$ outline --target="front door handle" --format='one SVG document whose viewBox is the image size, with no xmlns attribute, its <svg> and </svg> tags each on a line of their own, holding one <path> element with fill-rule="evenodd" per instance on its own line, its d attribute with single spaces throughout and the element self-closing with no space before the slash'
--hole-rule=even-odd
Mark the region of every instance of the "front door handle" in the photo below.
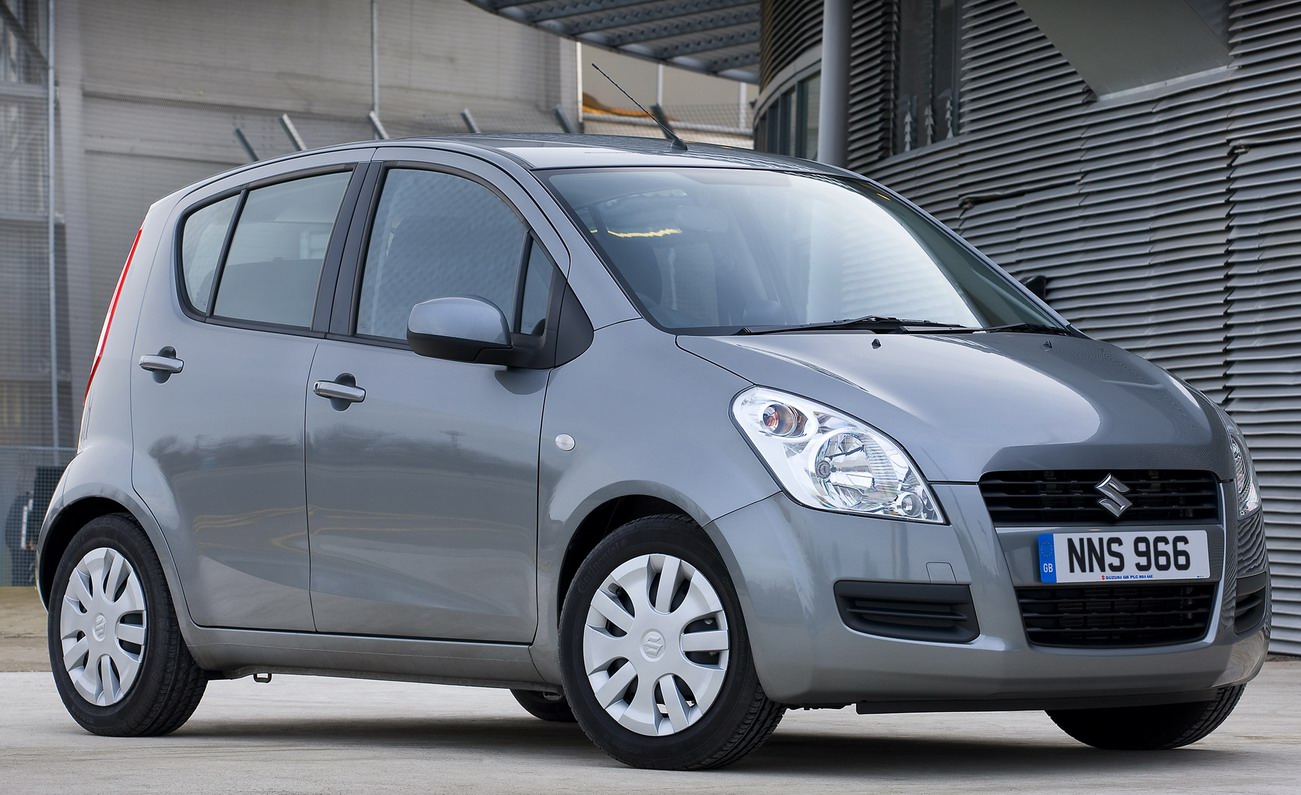
<svg viewBox="0 0 1301 795">
<path fill-rule="evenodd" d="M 138 363 L 141 368 L 154 374 L 155 379 L 161 383 L 171 375 L 182 372 L 184 365 L 184 361 L 176 357 L 176 350 L 170 346 L 165 346 L 155 355 L 142 355 Z"/>
<path fill-rule="evenodd" d="M 355 385 L 355 378 L 348 374 L 343 374 L 334 381 L 316 381 L 313 386 L 313 392 L 318 396 L 335 401 L 342 401 L 349 404 L 362 402 L 366 395 L 366 390 Z"/>
</svg>

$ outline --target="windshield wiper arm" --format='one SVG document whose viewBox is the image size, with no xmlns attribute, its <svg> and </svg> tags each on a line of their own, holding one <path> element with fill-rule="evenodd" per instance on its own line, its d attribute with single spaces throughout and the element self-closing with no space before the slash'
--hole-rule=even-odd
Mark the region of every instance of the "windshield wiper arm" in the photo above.
<svg viewBox="0 0 1301 795">
<path fill-rule="evenodd" d="M 1049 334 L 1055 335 L 1076 336 L 1069 328 L 1029 323 L 1014 323 L 1002 325 L 985 327 L 976 330 L 982 332 L 1003 332 Z"/>
<path fill-rule="evenodd" d="M 863 317 L 824 322 L 795 325 L 765 326 L 744 326 L 735 333 L 741 335 L 751 335 L 798 331 L 852 329 L 860 329 L 883 333 L 906 333 L 915 328 L 938 329 L 947 331 L 968 332 L 979 330 L 955 324 L 928 320 L 908 319 L 886 316 L 871 315 Z"/>
</svg>

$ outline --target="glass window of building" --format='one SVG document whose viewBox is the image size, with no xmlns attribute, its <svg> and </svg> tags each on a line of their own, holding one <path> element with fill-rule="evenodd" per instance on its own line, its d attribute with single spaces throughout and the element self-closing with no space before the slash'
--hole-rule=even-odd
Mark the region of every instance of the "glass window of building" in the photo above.
<svg viewBox="0 0 1301 795">
<path fill-rule="evenodd" d="M 960 0 L 910 0 L 898 4 L 899 25 L 896 40 L 896 62 L 895 109 L 893 121 L 893 151 L 899 153 L 926 146 L 956 136 L 960 129 L 959 109 L 960 59 Z"/>
<path fill-rule="evenodd" d="M 756 150 L 811 159 L 817 159 L 818 122 L 820 81 L 819 75 L 815 74 L 792 83 L 769 102 L 760 117 L 756 127 Z"/>
</svg>

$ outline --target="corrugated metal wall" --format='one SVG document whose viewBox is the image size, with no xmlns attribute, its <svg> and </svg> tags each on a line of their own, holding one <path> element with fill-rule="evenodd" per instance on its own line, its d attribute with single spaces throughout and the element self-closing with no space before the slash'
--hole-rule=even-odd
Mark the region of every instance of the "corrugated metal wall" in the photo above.
<svg viewBox="0 0 1301 795">
<path fill-rule="evenodd" d="M 760 29 L 762 58 L 760 80 L 763 85 L 768 84 L 777 73 L 791 63 L 801 54 L 819 42 L 821 37 L 822 0 L 761 0 L 761 16 Z"/>
<path fill-rule="evenodd" d="M 1232 65 L 1225 70 L 1158 88 L 1099 99 L 1015 0 L 966 0 L 963 5 L 962 133 L 958 139 L 888 158 L 889 72 L 894 2 L 856 2 L 851 90 L 851 167 L 881 180 L 917 201 L 1019 277 L 1040 272 L 1050 278 L 1049 302 L 1089 334 L 1117 343 L 1168 368 L 1225 405 L 1246 431 L 1263 484 L 1274 587 L 1274 650 L 1301 654 L 1301 311 L 1301 117 L 1301 3 L 1294 0 L 1232 0 L 1230 4 Z"/>
</svg>

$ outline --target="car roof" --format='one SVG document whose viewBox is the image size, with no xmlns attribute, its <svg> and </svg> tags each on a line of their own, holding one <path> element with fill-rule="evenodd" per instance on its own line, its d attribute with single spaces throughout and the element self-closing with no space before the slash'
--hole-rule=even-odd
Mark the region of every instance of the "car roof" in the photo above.
<svg viewBox="0 0 1301 795">
<path fill-rule="evenodd" d="M 532 170 L 601 167 L 640 166 L 644 165 L 698 167 L 706 166 L 828 173 L 849 173 L 812 161 L 732 147 L 695 143 L 687 144 L 687 149 L 675 148 L 667 139 L 577 134 L 530 133 L 526 134 L 454 135 L 384 141 L 381 146 L 427 146 L 437 148 L 473 148 L 502 154 Z"/>
<path fill-rule="evenodd" d="M 685 148 L 673 147 L 667 139 L 579 134 L 511 133 L 507 134 L 467 134 L 361 141 L 299 152 L 247 164 L 209 177 L 159 200 L 159 204 L 178 199 L 199 188 L 255 168 L 273 164 L 284 164 L 292 168 L 292 161 L 307 155 L 356 149 L 399 148 L 425 148 L 479 155 L 490 160 L 506 160 L 530 171 L 582 168 L 657 167 L 705 167 L 774 170 L 862 178 L 850 171 L 809 160 L 725 146 L 691 143 Z"/>
</svg>

